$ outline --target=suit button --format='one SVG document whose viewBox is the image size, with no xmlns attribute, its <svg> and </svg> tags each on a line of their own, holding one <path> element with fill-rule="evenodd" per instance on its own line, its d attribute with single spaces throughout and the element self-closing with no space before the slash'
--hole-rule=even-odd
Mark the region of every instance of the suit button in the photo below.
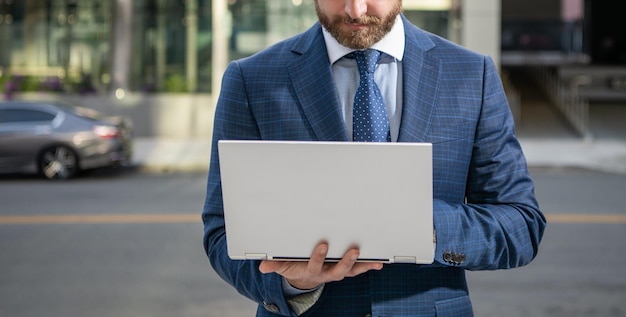
<svg viewBox="0 0 626 317">
<path fill-rule="evenodd" d="M 270 304 L 265 302 L 263 302 L 263 305 L 266 310 L 272 313 L 277 313 L 279 312 L 279 308 L 278 306 L 274 304 Z"/>
<path fill-rule="evenodd" d="M 452 261 L 452 253 L 448 251 L 446 251 L 445 253 L 444 251 L 443 257 L 444 261 L 448 263 L 451 263 Z"/>
<path fill-rule="evenodd" d="M 366 317 L 372 317 L 372 314 L 369 313 L 364 316 Z"/>
<path fill-rule="evenodd" d="M 449 264 L 457 265 L 461 264 L 466 260 L 466 256 L 463 254 L 454 253 L 449 251 L 445 251 L 443 255 L 443 258 L 446 263 L 451 263 Z"/>
</svg>

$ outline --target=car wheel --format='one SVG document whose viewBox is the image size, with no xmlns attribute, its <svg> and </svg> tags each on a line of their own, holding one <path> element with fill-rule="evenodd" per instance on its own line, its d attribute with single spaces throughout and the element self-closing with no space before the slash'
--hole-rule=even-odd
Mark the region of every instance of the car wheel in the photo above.
<svg viewBox="0 0 626 317">
<path fill-rule="evenodd" d="M 59 145 L 46 149 L 41 155 L 39 161 L 39 167 L 41 172 L 47 179 L 56 180 L 64 180 L 72 177 L 78 172 L 78 158 L 74 151 L 66 146 Z"/>
</svg>

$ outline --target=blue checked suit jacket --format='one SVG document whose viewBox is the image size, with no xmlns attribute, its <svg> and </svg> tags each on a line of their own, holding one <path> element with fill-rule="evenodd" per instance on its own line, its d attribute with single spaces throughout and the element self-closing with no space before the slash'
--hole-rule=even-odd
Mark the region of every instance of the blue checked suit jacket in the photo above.
<svg viewBox="0 0 626 317">
<path fill-rule="evenodd" d="M 384 269 L 326 285 L 319 301 L 306 314 L 315 316 L 472 316 L 464 270 L 488 270 L 512 268 L 527 264 L 535 257 L 545 226 L 545 220 L 534 197 L 534 186 L 527 170 L 525 158 L 514 134 L 513 121 L 497 70 L 489 58 L 469 51 L 412 25 L 404 17 L 406 44 L 403 66 L 403 103 L 399 142 L 431 142 L 433 146 L 434 223 L 437 239 L 435 261 L 432 265 L 387 264 Z M 349 141 L 338 103 L 338 98 L 320 25 L 316 24 L 306 32 L 275 45 L 251 57 L 232 62 L 225 72 L 215 115 L 212 153 L 205 206 L 202 215 L 204 226 L 204 246 L 212 266 L 220 276 L 247 297 L 259 303 L 258 316 L 294 315 L 283 296 L 280 275 L 258 273 L 258 261 L 232 261 L 227 257 L 222 204 L 217 141 L 223 139 L 308 140 Z"/>
</svg>

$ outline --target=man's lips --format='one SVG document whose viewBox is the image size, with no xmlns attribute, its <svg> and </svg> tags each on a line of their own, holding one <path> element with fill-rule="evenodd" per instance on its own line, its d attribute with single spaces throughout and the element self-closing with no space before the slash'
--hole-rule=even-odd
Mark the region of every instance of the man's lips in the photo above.
<svg viewBox="0 0 626 317">
<path fill-rule="evenodd" d="M 354 30 L 360 30 L 369 28 L 369 25 L 367 24 L 360 23 L 346 22 L 345 24 L 349 29 Z"/>
</svg>

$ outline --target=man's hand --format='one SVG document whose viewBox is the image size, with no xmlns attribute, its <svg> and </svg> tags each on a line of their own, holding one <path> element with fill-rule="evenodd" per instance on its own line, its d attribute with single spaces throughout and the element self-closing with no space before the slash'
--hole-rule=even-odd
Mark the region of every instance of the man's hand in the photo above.
<svg viewBox="0 0 626 317">
<path fill-rule="evenodd" d="M 377 262 L 356 262 L 359 255 L 359 249 L 351 249 L 347 251 L 339 262 L 333 263 L 326 263 L 325 260 L 328 250 L 328 245 L 325 243 L 320 243 L 315 248 L 308 262 L 271 261 L 267 260 L 261 262 L 259 269 L 262 273 L 270 273 L 274 272 L 281 275 L 286 278 L 290 285 L 296 288 L 305 290 L 315 288 L 324 283 L 343 280 L 346 277 L 353 277 L 371 270 L 381 270 L 384 264 Z"/>
</svg>

